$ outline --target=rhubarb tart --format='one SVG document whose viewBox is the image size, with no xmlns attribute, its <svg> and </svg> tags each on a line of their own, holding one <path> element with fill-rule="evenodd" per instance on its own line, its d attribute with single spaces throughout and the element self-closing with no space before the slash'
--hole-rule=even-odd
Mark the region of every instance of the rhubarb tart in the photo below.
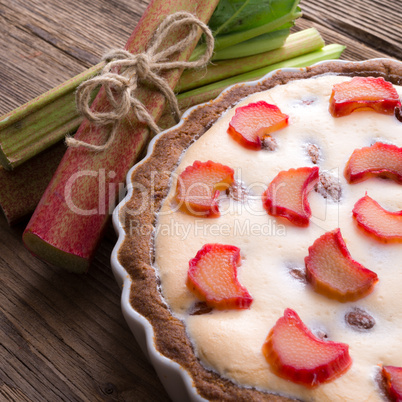
<svg viewBox="0 0 402 402">
<path fill-rule="evenodd" d="M 402 151 L 402 64 L 393 60 L 377 59 L 363 62 L 326 62 L 304 69 L 279 70 L 256 82 L 233 86 L 215 100 L 188 111 L 178 125 L 156 137 L 150 145 L 147 157 L 130 171 L 128 178 L 128 195 L 115 211 L 114 223 L 120 237 L 111 259 L 118 282 L 123 283 L 123 312 L 138 341 L 150 358 L 173 400 L 266 401 L 302 400 L 307 401 L 371 401 L 402 400 Z"/>
</svg>

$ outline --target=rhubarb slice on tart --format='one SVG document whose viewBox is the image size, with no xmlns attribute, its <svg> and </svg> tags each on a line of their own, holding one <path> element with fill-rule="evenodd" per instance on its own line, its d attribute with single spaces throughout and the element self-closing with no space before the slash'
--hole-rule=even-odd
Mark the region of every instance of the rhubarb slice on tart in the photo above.
<svg viewBox="0 0 402 402">
<path fill-rule="evenodd" d="M 372 110 L 376 112 L 390 115 L 394 115 L 396 107 L 401 107 L 400 96 L 392 84 L 381 77 L 355 77 L 350 81 L 334 85 L 331 95 L 329 111 L 335 117 L 340 117 L 348 115 L 355 111 Z"/>
<path fill-rule="evenodd" d="M 292 400 L 371 400 L 381 402 L 383 397 L 375 381 L 378 364 L 390 365 L 389 356 L 402 360 L 400 341 L 402 336 L 400 260 L 402 253 L 398 243 L 388 244 L 371 240 L 363 230 L 357 230 L 353 210 L 356 203 L 367 191 L 374 200 L 391 200 L 400 196 L 400 185 L 394 181 L 365 180 L 355 184 L 349 184 L 342 174 L 352 153 L 376 141 L 402 147 L 402 124 L 394 116 L 381 113 L 352 113 L 345 119 L 333 117 L 328 111 L 333 85 L 351 81 L 353 75 L 375 76 L 379 61 L 359 64 L 326 64 L 303 71 L 280 72 L 256 85 L 237 86 L 216 100 L 193 110 L 179 126 L 166 132 L 155 140 L 152 155 L 136 168 L 131 178 L 133 183 L 147 187 L 153 177 L 152 190 L 148 193 L 153 207 L 135 214 L 141 204 L 141 194 L 133 191 L 121 219 L 128 234 L 119 251 L 119 258 L 132 279 L 130 305 L 151 323 L 157 352 L 179 364 L 182 372 L 188 373 L 194 398 L 201 397 L 207 400 L 287 401 Z M 195 215 L 177 207 L 177 178 L 197 161 L 211 161 L 233 169 L 233 183 L 242 183 L 246 197 L 222 197 L 219 203 L 219 215 Z M 287 128 L 269 133 L 277 141 L 273 152 L 251 152 L 227 133 L 237 109 L 262 101 L 275 106 L 289 117 Z M 267 188 L 277 180 L 289 184 L 291 175 L 299 169 L 294 190 L 271 204 L 295 212 L 296 222 L 302 216 L 302 225 L 269 213 L 263 201 L 271 197 Z M 335 228 L 341 228 L 343 244 L 335 232 L 314 248 L 313 275 L 316 281 L 326 283 L 326 292 L 344 293 L 349 280 L 356 285 L 343 301 L 314 292 L 304 260 L 315 241 Z M 316 178 L 319 172 L 329 172 L 331 177 L 339 177 L 336 197 L 318 190 Z M 336 286 L 316 260 L 335 261 L 341 268 L 342 284 Z M 392 76 L 402 77 L 402 66 L 386 77 L 400 95 L 402 90 Z M 373 160 L 366 153 L 362 156 L 371 168 Z M 194 278 L 189 280 L 190 260 L 192 262 Z M 216 190 L 222 193 L 229 182 L 224 178 L 224 185 Z M 316 153 L 306 151 L 309 144 L 314 144 Z M 290 274 L 291 268 L 299 273 L 297 277 Z M 290 308 L 296 314 L 282 313 Z M 328 244 L 338 242 L 334 250 Z M 217 301 L 214 291 L 224 302 Z"/>
<path fill-rule="evenodd" d="M 286 171 L 282 171 L 272 180 L 267 189 L 263 194 L 263 201 L 264 207 L 270 215 L 275 216 L 284 217 L 297 226 L 308 226 L 311 215 L 311 210 L 307 198 L 309 193 L 318 182 L 319 178 L 319 167 L 303 167 L 296 169 L 292 168 Z"/>
<path fill-rule="evenodd" d="M 305 259 L 307 279 L 317 293 L 319 293 L 329 298 L 335 299 L 341 302 L 348 302 L 358 300 L 366 296 L 373 291 L 374 285 L 378 282 L 378 278 L 377 274 L 364 267 L 352 258 L 339 229 L 339 228 L 320 236 L 309 249 L 309 254 Z"/>
<path fill-rule="evenodd" d="M 249 308 L 253 299 L 245 287 L 240 284 L 237 277 L 237 267 L 241 264 L 240 249 L 234 246 L 219 244 L 207 244 L 202 247 L 194 258 L 190 260 L 188 273 L 187 284 L 190 290 L 194 293 L 209 306 L 218 309 L 242 309 Z"/>
<path fill-rule="evenodd" d="M 402 367 L 390 366 L 382 366 L 382 375 L 384 379 L 386 388 L 388 395 L 392 401 L 396 401 L 397 402 L 402 400 Z"/>
<path fill-rule="evenodd" d="M 402 185 L 402 149 L 394 145 L 377 142 L 374 145 L 354 150 L 345 168 L 345 177 L 349 183 L 357 183 L 368 179 L 372 177 L 379 177 L 388 178 L 393 180 Z"/>
<path fill-rule="evenodd" d="M 402 242 L 402 211 L 391 212 L 385 209 L 375 200 L 366 194 L 366 195 L 357 201 L 353 209 L 353 215 L 359 227 L 367 233 L 379 240 L 385 242 Z"/>
<path fill-rule="evenodd" d="M 187 167 L 179 176 L 177 181 L 176 200 L 181 210 L 189 214 L 199 216 L 215 217 L 219 216 L 218 197 L 221 191 L 225 190 L 233 184 L 234 178 L 234 172 L 232 168 L 212 161 L 203 162 L 195 161 L 192 165 Z"/>
<path fill-rule="evenodd" d="M 264 101 L 260 101 L 255 103 L 250 103 L 247 105 L 242 107 L 236 108 L 235 114 L 229 124 L 228 133 L 233 139 L 246 148 L 250 149 L 259 150 L 261 149 L 265 138 L 270 134 L 288 126 L 288 120 L 289 116 L 281 112 L 281 111 L 276 105 L 270 104 Z"/>
<path fill-rule="evenodd" d="M 340 376 L 348 370 L 352 364 L 352 360 L 349 354 L 348 345 L 329 341 L 325 341 L 315 336 L 306 326 L 295 311 L 289 308 L 285 310 L 283 317 L 279 318 L 274 327 L 271 329 L 263 346 L 263 353 L 275 374 L 290 381 L 301 384 L 307 387 L 314 388 L 325 382 L 329 382 Z"/>
</svg>

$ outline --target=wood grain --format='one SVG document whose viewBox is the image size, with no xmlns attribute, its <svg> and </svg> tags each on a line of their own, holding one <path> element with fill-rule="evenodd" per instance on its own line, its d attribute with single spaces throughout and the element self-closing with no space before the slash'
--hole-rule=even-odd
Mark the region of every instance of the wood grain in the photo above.
<svg viewBox="0 0 402 402">
<path fill-rule="evenodd" d="M 123 319 L 120 308 L 120 291 L 112 275 L 109 258 L 117 237 L 110 226 L 97 252 L 93 266 L 86 275 L 78 276 L 51 267 L 31 256 L 22 244 L 21 239 L 24 223 L 12 228 L 8 226 L 4 216 L 0 217 L 0 400 L 23 401 L 165 401 L 169 399 L 154 371 L 142 353 Z M 123 46 L 149 2 L 138 0 L 94 0 L 87 2 L 76 0 L 0 0 L 0 115 L 7 112 L 98 62 L 102 54 L 111 48 Z M 371 1 L 330 0 L 301 0 L 304 16 L 293 30 L 314 26 L 320 31 L 327 43 L 340 43 L 348 46 L 341 58 L 355 60 L 379 57 L 402 58 L 400 42 L 402 35 L 401 19 L 402 3 L 398 0 Z"/>
<path fill-rule="evenodd" d="M 44 0 L 15 0 L 11 1 L 0 0 L 0 40 L 2 52 L 8 58 L 1 60 L 0 79 L 0 93 L 7 96 L 1 100 L 1 113 L 8 111 L 52 88 L 100 61 L 100 56 L 110 49 L 123 46 L 146 8 L 148 1 L 116 1 L 97 0 L 89 2 L 83 2 L 75 0 Z"/>
<path fill-rule="evenodd" d="M 116 239 L 113 233 L 109 232 L 100 249 L 93 268 L 87 275 L 77 276 L 49 267 L 32 257 L 21 245 L 21 235 L 23 226 L 8 230 L 2 218 L 0 235 L 1 253 L 0 261 L 2 285 L 0 291 L 1 319 L 0 332 L 2 362 L 8 362 L 0 366 L 0 395 L 15 396 L 17 401 L 22 394 L 29 400 L 127 400 L 166 400 L 167 396 L 161 385 L 155 381 L 155 374 L 134 340 L 123 319 L 120 308 L 120 292 L 111 273 L 108 261 L 110 253 Z"/>
<path fill-rule="evenodd" d="M 395 0 L 386 1 L 376 0 L 370 0 L 365 2 L 345 0 L 333 1 L 310 0 L 302 2 L 305 18 L 346 36 L 352 38 L 365 45 L 380 52 L 383 52 L 398 59 L 402 59 L 401 34 L 402 36 L 402 2 Z M 362 49 L 361 53 L 364 54 L 365 50 Z"/>
</svg>

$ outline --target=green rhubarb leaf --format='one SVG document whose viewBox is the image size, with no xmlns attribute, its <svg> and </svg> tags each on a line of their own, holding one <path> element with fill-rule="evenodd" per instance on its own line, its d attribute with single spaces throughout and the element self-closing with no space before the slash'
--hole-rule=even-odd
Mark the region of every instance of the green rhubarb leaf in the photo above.
<svg viewBox="0 0 402 402">
<path fill-rule="evenodd" d="M 216 34 L 226 34 L 236 32 L 240 32 L 265 25 L 290 13 L 297 13 L 301 11 L 298 6 L 299 0 L 221 0 L 209 22 L 209 25 Z"/>
</svg>

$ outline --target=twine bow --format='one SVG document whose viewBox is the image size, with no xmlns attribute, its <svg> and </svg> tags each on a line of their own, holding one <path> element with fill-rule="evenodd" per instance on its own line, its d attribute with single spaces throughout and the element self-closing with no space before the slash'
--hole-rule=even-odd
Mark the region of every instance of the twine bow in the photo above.
<svg viewBox="0 0 402 402">
<path fill-rule="evenodd" d="M 93 151 L 101 151 L 109 148 L 115 138 L 119 124 L 132 110 L 139 121 L 146 123 L 155 134 L 161 131 L 152 117 L 141 102 L 135 97 L 134 93 L 140 83 L 145 81 L 154 85 L 167 99 L 177 119 L 180 119 L 180 111 L 176 97 L 169 85 L 159 74 L 162 70 L 167 70 L 179 68 L 195 68 L 205 66 L 212 56 L 214 45 L 212 33 L 207 25 L 188 12 L 178 12 L 167 17 L 159 26 L 154 35 L 151 45 L 144 54 L 134 54 L 122 49 L 113 50 L 104 56 L 105 64 L 100 75 L 82 83 L 78 88 L 76 94 L 77 107 L 81 114 L 90 121 L 101 126 L 111 126 L 110 134 L 105 144 L 101 145 L 94 145 L 70 137 L 66 137 L 66 145 L 74 147 L 82 146 Z M 197 61 L 168 61 L 173 54 L 182 51 L 196 39 L 199 26 L 206 36 L 206 51 Z M 111 106 L 111 110 L 107 112 L 98 112 L 90 109 L 91 94 L 100 86 L 104 87 L 106 96 Z M 178 26 L 188 26 L 190 30 L 188 35 L 183 39 L 162 51 L 157 50 Z"/>
</svg>

